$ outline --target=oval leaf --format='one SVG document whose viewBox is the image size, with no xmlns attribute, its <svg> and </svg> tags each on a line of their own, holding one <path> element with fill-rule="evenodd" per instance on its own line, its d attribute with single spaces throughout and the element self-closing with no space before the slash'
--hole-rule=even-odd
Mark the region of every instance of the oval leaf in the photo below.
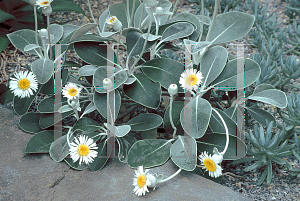
<svg viewBox="0 0 300 201">
<path fill-rule="evenodd" d="M 79 165 L 79 160 L 78 160 L 74 163 L 72 159 L 73 158 L 65 158 L 64 160 L 68 165 L 74 169 L 78 170 L 82 170 L 88 167 L 88 165 L 84 163 L 81 163 L 81 165 Z"/>
<path fill-rule="evenodd" d="M 170 148 L 172 144 L 170 141 L 159 139 L 154 140 L 148 139 L 146 140 L 140 140 L 133 144 L 128 153 L 128 165 L 132 168 L 136 168 L 139 166 L 143 165 L 144 168 L 148 168 L 161 165 L 165 163 L 169 158 L 170 154 Z"/>
<path fill-rule="evenodd" d="M 220 87 L 219 90 L 223 90 L 232 91 L 242 89 L 250 85 L 256 81 L 260 75 L 261 71 L 261 70 L 258 63 L 253 60 L 249 59 L 245 59 L 244 68 L 244 72 L 237 74 L 237 59 L 235 59 L 228 62 L 220 75 L 212 82 L 212 86 L 219 87 Z M 245 78 L 244 81 L 244 87 L 238 88 L 237 87 L 237 76 L 242 76 Z"/>
<path fill-rule="evenodd" d="M 200 71 L 204 77 L 201 85 L 206 86 L 207 86 L 218 77 L 223 70 L 226 64 L 228 55 L 227 51 L 224 47 L 220 46 L 214 46 L 205 53 L 200 63 Z"/>
<path fill-rule="evenodd" d="M 209 123 L 212 111 L 210 103 L 206 100 L 198 96 L 186 105 L 184 107 L 181 112 L 180 117 L 181 126 L 182 126 L 185 132 L 194 138 L 200 138 L 204 135 Z"/>
<path fill-rule="evenodd" d="M 110 155 L 112 150 L 111 145 L 105 141 L 103 142 L 98 144 L 98 149 L 96 151 L 98 152 L 96 157 L 95 157 L 93 162 L 91 163 L 89 163 L 89 168 L 93 171 L 97 171 L 103 168 L 109 158 Z"/>
<path fill-rule="evenodd" d="M 186 37 L 192 34 L 194 30 L 194 28 L 190 23 L 184 22 L 179 22 L 170 26 L 163 32 L 161 40 L 162 41 L 164 42 L 173 40 Z"/>
<path fill-rule="evenodd" d="M 93 101 L 95 106 L 99 113 L 106 119 L 107 117 L 107 94 L 101 93 L 97 93 L 96 91 L 94 92 Z M 115 94 L 115 105 L 114 109 L 115 113 L 115 117 L 117 117 L 118 116 L 121 104 L 121 98 L 120 94 L 118 90 L 114 90 Z"/>
<path fill-rule="evenodd" d="M 142 114 L 132 119 L 125 124 L 131 126 L 131 130 L 136 131 L 143 131 L 150 130 L 159 126 L 160 126 L 163 121 L 162 117 L 156 114 L 149 113 L 143 114 Z"/>
<path fill-rule="evenodd" d="M 179 62 L 172 59 L 166 58 L 157 58 L 159 59 L 154 59 L 143 63 L 142 68 L 143 71 L 146 75 L 150 79 L 155 82 L 160 82 L 160 83 L 166 90 L 172 84 L 176 83 L 178 88 L 178 92 L 184 92 L 183 88 L 180 86 L 179 81 L 181 75 L 184 71 L 184 65 Z M 168 79 L 165 78 L 167 77 Z"/>
<path fill-rule="evenodd" d="M 255 20 L 255 17 L 246 13 L 234 11 L 233 12 L 229 12 L 218 15 L 215 20 L 214 26 L 212 27 L 211 34 L 209 41 L 212 41 L 213 44 L 216 44 L 228 42 L 239 39 L 246 35 L 250 30 L 252 27 Z"/>
<path fill-rule="evenodd" d="M 161 88 L 160 83 L 154 83 L 145 76 L 140 74 L 135 74 L 133 75 L 137 80 L 132 84 L 123 86 L 124 93 L 131 99 L 147 107 L 155 109 L 159 106 L 161 98 Z"/>
<path fill-rule="evenodd" d="M 85 117 L 81 118 L 75 123 L 75 124 L 73 128 L 73 131 L 79 130 L 87 132 L 92 132 L 97 130 L 101 127 L 100 126 L 97 122 L 92 119 Z"/>
<path fill-rule="evenodd" d="M 39 122 L 41 114 L 39 113 L 32 112 L 28 112 L 28 113 L 22 116 L 19 122 L 19 124 L 20 128 L 26 132 L 33 133 L 37 133 L 41 131 L 42 130 L 39 125 Z"/>
<path fill-rule="evenodd" d="M 54 36 L 54 38 L 50 40 L 52 44 L 55 44 L 56 43 L 62 38 L 64 30 L 62 26 L 57 24 L 50 24 L 49 29 L 50 30 L 50 34 Z"/>
<path fill-rule="evenodd" d="M 276 124 L 275 118 L 268 112 L 262 109 L 258 108 L 250 107 L 251 108 L 246 108 L 250 115 L 257 121 L 262 124 L 266 126 L 268 126 L 268 123 L 271 123 L 269 122 L 274 121 Z"/>
<path fill-rule="evenodd" d="M 31 67 L 32 71 L 36 76 L 37 81 L 41 84 L 44 84 L 49 81 L 53 73 L 54 69 L 54 65 L 52 60 L 43 58 L 35 61 L 31 64 Z"/>
<path fill-rule="evenodd" d="M 70 152 L 69 151 L 69 146 L 67 142 L 67 135 L 65 135 L 55 140 L 51 145 L 49 151 L 50 156 L 54 161 L 59 162 L 63 160 Z M 72 141 L 74 138 L 74 136 L 71 136 L 69 140 Z"/>
<path fill-rule="evenodd" d="M 86 24 L 82 26 L 78 29 L 75 31 L 70 40 L 71 41 L 73 41 L 79 37 L 84 35 L 85 34 L 89 31 L 96 27 L 98 25 L 95 23 L 89 23 L 87 24 Z"/>
<path fill-rule="evenodd" d="M 25 151 L 25 153 L 49 153 L 49 150 L 51 145 L 54 141 L 54 134 L 56 131 L 47 130 L 43 130 L 43 131 L 36 133 L 28 142 Z"/>
<path fill-rule="evenodd" d="M 281 108 L 285 108 L 287 105 L 287 98 L 284 92 L 281 91 L 276 89 L 267 89 L 269 90 L 264 90 L 254 94 L 246 98 L 249 99 L 259 101 L 270 104 L 277 107 Z"/>
<path fill-rule="evenodd" d="M 170 149 L 170 156 L 173 162 L 180 168 L 187 171 L 192 171 L 196 168 L 197 160 L 197 148 L 195 139 L 187 135 L 188 136 L 178 136 L 178 138 L 173 144 Z"/>
</svg>

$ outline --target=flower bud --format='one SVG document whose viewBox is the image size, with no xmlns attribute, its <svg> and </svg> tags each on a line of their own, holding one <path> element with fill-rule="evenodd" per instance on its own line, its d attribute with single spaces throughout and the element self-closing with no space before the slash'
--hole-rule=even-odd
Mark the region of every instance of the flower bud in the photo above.
<svg viewBox="0 0 300 201">
<path fill-rule="evenodd" d="M 151 7 L 149 8 L 155 7 L 158 3 L 158 1 L 156 0 L 146 0 L 145 5 L 147 7 Z"/>
<path fill-rule="evenodd" d="M 147 177 L 147 180 L 148 178 L 151 183 L 149 187 L 153 188 L 157 185 L 157 181 L 155 176 L 151 174 L 150 173 Z"/>
<path fill-rule="evenodd" d="M 111 90 L 113 88 L 111 80 L 109 78 L 105 78 L 103 81 L 103 83 L 104 89 Z"/>
<path fill-rule="evenodd" d="M 52 10 L 51 6 L 48 6 L 42 9 L 42 13 L 47 16 L 48 14 L 49 16 L 52 12 Z"/>
<path fill-rule="evenodd" d="M 116 31 L 120 30 L 122 28 L 122 24 L 121 21 L 118 20 L 116 16 L 114 16 L 110 17 L 107 21 L 107 24 L 112 25 L 113 29 Z"/>
<path fill-rule="evenodd" d="M 171 95 L 176 95 L 178 91 L 178 88 L 176 84 L 171 84 L 168 89 L 168 93 Z"/>
<path fill-rule="evenodd" d="M 162 15 L 163 14 L 163 10 L 162 7 L 156 7 L 155 13 L 158 15 Z"/>
<path fill-rule="evenodd" d="M 48 37 L 48 33 L 47 29 L 42 29 L 38 31 L 39 34 L 41 38 L 45 37 L 46 39 Z"/>
</svg>

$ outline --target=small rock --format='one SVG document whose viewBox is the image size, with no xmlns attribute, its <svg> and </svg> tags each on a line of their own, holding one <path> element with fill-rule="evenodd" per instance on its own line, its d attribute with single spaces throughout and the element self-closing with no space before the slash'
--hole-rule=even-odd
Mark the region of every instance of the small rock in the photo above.
<svg viewBox="0 0 300 201">
<path fill-rule="evenodd" d="M 246 182 L 245 187 L 248 191 L 250 188 L 251 188 L 249 184 L 247 183 Z"/>
<path fill-rule="evenodd" d="M 276 197 L 273 196 L 271 199 L 272 200 L 276 200 Z"/>
<path fill-rule="evenodd" d="M 241 188 L 242 188 L 242 185 L 239 181 L 237 184 L 236 182 L 236 187 Z"/>
</svg>

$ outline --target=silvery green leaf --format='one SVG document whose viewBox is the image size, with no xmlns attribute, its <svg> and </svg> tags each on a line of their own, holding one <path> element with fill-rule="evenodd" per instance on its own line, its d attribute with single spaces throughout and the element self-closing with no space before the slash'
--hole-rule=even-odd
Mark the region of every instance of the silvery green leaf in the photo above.
<svg viewBox="0 0 300 201">
<path fill-rule="evenodd" d="M 142 14 L 141 11 L 142 13 L 143 4 L 140 4 L 135 13 L 134 18 L 134 24 L 133 22 L 134 27 L 139 28 L 139 24 L 141 17 L 142 19 L 142 20 L 141 24 L 143 24 L 142 22 L 145 20 L 148 15 L 145 9 L 145 8 L 144 6 L 143 16 L 140 15 Z"/>
<path fill-rule="evenodd" d="M 107 9 L 100 15 L 99 20 L 99 25 L 101 32 L 105 32 L 104 31 L 107 25 L 106 20 L 108 19 L 109 15 L 109 9 Z"/>
<path fill-rule="evenodd" d="M 134 77 L 128 77 L 126 81 L 125 80 L 124 84 L 129 85 L 135 82 L 136 80 L 136 78 Z"/>
<path fill-rule="evenodd" d="M 7 34 L 7 36 L 12 44 L 18 49 L 23 52 L 24 52 L 25 45 L 26 46 L 30 44 L 36 44 L 35 33 L 33 30 L 26 29 L 22 29 L 9 34 Z M 27 52 L 31 54 L 37 55 L 39 53 L 35 50 L 31 50 L 31 51 Z M 41 46 L 42 42 L 41 37 L 38 35 L 38 42 Z"/>
<path fill-rule="evenodd" d="M 169 23 L 179 21 L 185 21 L 191 23 L 195 26 L 193 31 L 191 35 L 188 38 L 188 39 L 193 40 L 197 40 L 199 38 L 200 32 L 201 31 L 200 28 L 201 25 L 200 22 L 195 15 L 191 13 L 184 12 L 177 15 L 166 22 L 167 23 Z M 181 36 L 180 38 L 182 38 Z"/>
<path fill-rule="evenodd" d="M 65 24 L 66 25 L 62 25 L 63 29 L 63 35 L 61 39 L 62 40 L 66 39 L 66 37 L 79 28 L 81 27 L 75 25 Z"/>
<path fill-rule="evenodd" d="M 50 32 L 50 40 L 52 44 L 55 44 L 62 38 L 63 34 L 64 31 L 62 26 L 57 24 L 50 24 L 49 28 Z"/>
<path fill-rule="evenodd" d="M 37 80 L 40 84 L 44 84 L 49 81 L 53 73 L 54 67 L 53 61 L 49 59 L 42 58 L 33 62 L 31 65 L 32 72 L 35 74 Z"/>
<path fill-rule="evenodd" d="M 180 121 L 183 128 L 185 132 L 194 138 L 201 138 L 205 133 L 207 129 L 211 116 L 212 111 L 210 103 L 206 100 L 198 96 L 195 98 L 187 104 L 185 105 L 181 112 L 180 117 Z"/>
<path fill-rule="evenodd" d="M 65 105 L 60 108 L 58 110 L 59 113 L 63 113 L 73 110 L 72 107 L 69 106 L 69 105 Z"/>
<path fill-rule="evenodd" d="M 70 148 L 67 142 L 67 135 L 65 135 L 55 140 L 51 145 L 49 151 L 50 156 L 54 161 L 59 162 L 63 160 L 70 152 L 69 150 Z M 74 136 L 71 136 L 69 140 L 72 141 L 74 138 Z"/>
<path fill-rule="evenodd" d="M 79 69 L 78 74 L 81 76 L 92 76 L 97 68 L 98 67 L 96 67 L 93 65 L 87 65 L 83 66 Z"/>
<path fill-rule="evenodd" d="M 173 162 L 180 168 L 187 171 L 192 171 L 196 168 L 197 160 L 197 147 L 195 139 L 187 135 L 188 136 L 178 136 L 178 138 L 172 145 L 170 149 L 170 156 Z"/>
<path fill-rule="evenodd" d="M 190 23 L 184 22 L 180 22 L 173 24 L 166 29 L 165 30 L 162 35 L 161 42 L 163 41 L 164 42 L 173 40 L 181 38 L 183 38 L 192 34 L 194 30 L 194 28 Z"/>
<path fill-rule="evenodd" d="M 239 39 L 246 35 L 250 30 L 252 27 L 255 20 L 255 17 L 246 13 L 234 11 L 233 12 L 229 12 L 218 15 L 217 16 L 215 20 L 214 26 L 212 27 L 211 34 L 209 40 L 210 41 L 212 41 L 212 44 L 218 44 L 228 42 Z"/>
<path fill-rule="evenodd" d="M 205 16 L 203 16 L 204 17 L 203 20 L 203 24 L 208 25 L 210 25 L 211 21 L 209 17 Z M 202 22 L 202 15 L 195 15 L 198 19 L 200 22 L 201 23 Z"/>
<path fill-rule="evenodd" d="M 154 34 L 149 34 L 148 39 L 148 41 L 153 41 L 158 39 L 162 36 L 157 35 L 159 36 L 152 35 Z M 147 34 L 144 34 L 142 35 L 145 40 L 147 35 Z"/>
<path fill-rule="evenodd" d="M 95 23 L 90 23 L 86 24 L 82 26 L 78 29 L 75 32 L 72 36 L 70 40 L 71 41 L 72 41 L 81 36 L 82 36 L 88 32 L 92 29 L 96 27 L 98 25 Z"/>
<path fill-rule="evenodd" d="M 40 46 L 35 44 L 28 44 L 30 45 L 26 45 L 24 48 L 24 51 L 27 51 L 25 52 L 38 48 L 44 49 Z"/>
<path fill-rule="evenodd" d="M 99 34 L 101 35 L 99 36 L 104 37 L 109 37 L 118 32 L 103 32 Z"/>
<path fill-rule="evenodd" d="M 230 91 L 242 89 L 250 85 L 256 81 L 259 78 L 261 70 L 258 63 L 253 60 L 249 59 L 245 59 L 244 62 L 244 72 L 239 72 L 239 75 L 237 72 L 237 59 L 236 59 L 229 61 L 224 68 L 221 74 L 212 82 L 212 86 L 219 87 L 220 87 L 219 90 L 223 90 Z M 244 84 L 241 88 L 237 88 L 237 76 L 243 76 L 244 78 Z"/>
<path fill-rule="evenodd" d="M 281 108 L 285 108 L 287 105 L 287 98 L 284 92 L 281 91 L 276 89 L 267 89 L 269 90 L 264 90 L 260 92 L 253 94 L 246 99 L 249 99 L 259 101 L 270 104 L 277 107 Z"/>
<path fill-rule="evenodd" d="M 86 114 L 90 113 L 96 110 L 96 107 L 95 107 L 93 102 L 91 102 L 86 108 L 85 110 L 80 117 L 81 118 Z"/>
<path fill-rule="evenodd" d="M 191 40 L 186 39 L 182 40 L 184 41 L 185 46 L 187 50 L 190 54 L 194 54 L 197 53 L 202 50 L 206 47 L 210 46 L 211 44 L 211 42 L 207 41 L 196 42 Z"/>
<path fill-rule="evenodd" d="M 200 71 L 203 75 L 202 86 L 207 86 L 219 76 L 223 70 L 226 64 L 228 55 L 227 51 L 224 47 L 220 46 L 215 46 L 206 51 L 203 57 L 202 58 L 200 65 Z"/>
</svg>

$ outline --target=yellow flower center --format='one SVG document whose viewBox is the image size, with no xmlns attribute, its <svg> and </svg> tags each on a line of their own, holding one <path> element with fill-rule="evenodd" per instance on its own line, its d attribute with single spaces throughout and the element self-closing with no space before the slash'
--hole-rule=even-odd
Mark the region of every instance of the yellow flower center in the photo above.
<svg viewBox="0 0 300 201">
<path fill-rule="evenodd" d="M 191 75 L 186 78 L 186 83 L 190 85 L 191 86 L 195 85 L 197 83 L 198 79 L 196 75 L 194 74 Z"/>
<path fill-rule="evenodd" d="M 87 156 L 90 152 L 90 150 L 88 146 L 83 144 L 80 144 L 77 149 L 78 154 L 81 156 Z"/>
<path fill-rule="evenodd" d="M 137 181 L 137 185 L 141 188 L 143 188 L 146 184 L 146 182 L 147 178 L 145 174 L 142 174 L 138 176 Z"/>
<path fill-rule="evenodd" d="M 49 4 L 49 1 L 45 1 L 41 2 L 41 5 L 45 6 Z"/>
<path fill-rule="evenodd" d="M 20 79 L 18 82 L 18 87 L 23 90 L 27 90 L 30 86 L 30 81 L 26 78 L 22 78 L 24 79 Z"/>
<path fill-rule="evenodd" d="M 108 21 L 111 23 L 113 23 L 114 22 L 116 18 L 112 18 Z"/>
<path fill-rule="evenodd" d="M 205 158 L 204 161 L 204 165 L 208 171 L 209 170 L 211 172 L 212 172 L 216 171 L 217 167 L 214 161 L 208 158 Z"/>
<path fill-rule="evenodd" d="M 70 96 L 74 96 L 73 97 L 77 95 L 77 90 L 73 88 L 72 88 L 68 90 L 68 93 Z"/>
</svg>

